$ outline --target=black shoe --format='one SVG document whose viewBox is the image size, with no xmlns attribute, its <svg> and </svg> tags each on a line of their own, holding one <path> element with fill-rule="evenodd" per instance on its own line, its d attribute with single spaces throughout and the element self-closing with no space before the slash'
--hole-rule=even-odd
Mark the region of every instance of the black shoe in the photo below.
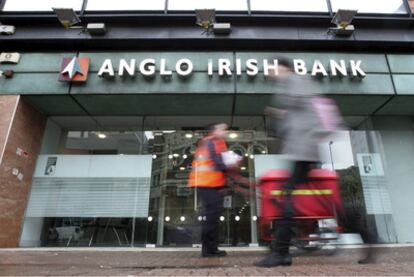
<svg viewBox="0 0 414 277">
<path fill-rule="evenodd" d="M 267 267 L 286 266 L 290 266 L 292 263 L 292 257 L 289 255 L 281 255 L 277 253 L 271 252 L 273 253 L 269 253 L 266 257 L 261 260 L 254 263 L 255 266 L 263 267 Z"/>
<path fill-rule="evenodd" d="M 358 261 L 358 264 L 374 264 L 376 263 L 376 259 L 372 257 L 367 257 Z"/>
<path fill-rule="evenodd" d="M 222 257 L 227 255 L 227 252 L 223 250 L 214 250 L 216 251 L 206 252 L 202 252 L 202 257 Z"/>
</svg>

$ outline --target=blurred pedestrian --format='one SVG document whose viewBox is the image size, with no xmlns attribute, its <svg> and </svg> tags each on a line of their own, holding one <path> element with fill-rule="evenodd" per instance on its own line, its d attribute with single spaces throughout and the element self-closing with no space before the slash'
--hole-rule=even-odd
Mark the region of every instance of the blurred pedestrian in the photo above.
<svg viewBox="0 0 414 277">
<path fill-rule="evenodd" d="M 223 207 L 223 194 L 222 190 L 226 183 L 226 170 L 228 169 L 223 160 L 223 155 L 227 150 L 227 146 L 224 139 L 227 134 L 227 125 L 223 123 L 209 125 L 209 134 L 200 141 L 197 147 L 192 166 L 192 171 L 189 177 L 189 187 L 195 187 L 198 198 L 200 198 L 203 206 L 203 215 L 201 240 L 202 244 L 202 257 L 226 256 L 227 252 L 218 249 L 219 239 L 219 220 Z"/>
<path fill-rule="evenodd" d="M 282 139 L 282 146 L 281 153 L 293 162 L 293 169 L 291 175 L 284 188 L 283 214 L 283 218 L 276 221 L 275 232 L 275 243 L 270 253 L 265 256 L 265 258 L 255 263 L 258 266 L 269 267 L 283 265 L 291 265 L 292 260 L 289 249 L 294 233 L 294 209 L 292 201 L 292 193 L 296 185 L 307 181 L 307 177 L 310 170 L 320 162 L 318 144 L 326 134 L 325 130 L 314 106 L 314 100 L 318 97 L 317 90 L 312 80 L 305 76 L 300 76 L 294 73 L 292 61 L 284 58 L 278 58 L 278 71 L 269 73 L 275 81 L 277 86 L 281 88 L 282 93 L 275 94 L 270 107 L 266 107 L 265 114 L 272 119 L 270 123 L 273 127 L 277 136 Z"/>
</svg>

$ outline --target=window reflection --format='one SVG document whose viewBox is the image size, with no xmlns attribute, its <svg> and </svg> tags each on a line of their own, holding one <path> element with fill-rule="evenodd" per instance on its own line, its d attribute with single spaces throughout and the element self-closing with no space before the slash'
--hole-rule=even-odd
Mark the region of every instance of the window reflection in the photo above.
<svg viewBox="0 0 414 277">
<path fill-rule="evenodd" d="M 231 11 L 247 11 L 247 0 L 232 0 L 228 1 L 214 0 L 207 1 L 199 0 L 194 0 L 190 1 L 186 0 L 168 0 L 168 10 L 183 10 L 206 9 L 211 9 Z"/>
<path fill-rule="evenodd" d="M 153 118 L 148 128 L 137 125 L 143 120 L 133 121 L 129 127 L 86 131 L 62 127 L 49 120 L 33 181 L 21 242 L 21 246 L 143 246 L 147 244 L 161 246 L 189 246 L 200 243 L 200 223 L 203 219 L 200 212 L 200 204 L 193 189 L 188 188 L 187 181 L 197 143 L 207 132 L 201 128 L 178 128 L 166 118 L 158 119 Z M 395 209 L 394 190 L 388 190 L 388 186 L 393 186 L 399 181 L 401 173 L 395 176 L 389 174 L 390 170 L 395 174 L 402 165 L 398 160 L 405 155 L 408 162 L 412 156 L 400 142 L 403 138 L 407 146 L 412 140 L 411 132 L 392 132 L 356 130 L 342 132 L 321 142 L 320 149 L 323 159 L 321 167 L 335 170 L 340 177 L 340 187 L 347 215 L 351 219 L 358 219 L 357 224 L 351 220 L 345 223 L 345 232 L 357 232 L 356 224 L 363 225 L 383 241 L 395 241 L 394 214 L 391 208 Z M 226 139 L 229 148 L 243 157 L 239 174 L 253 181 L 270 169 L 287 168 L 286 159 L 279 154 L 280 140 L 266 137 L 261 118 L 256 121 L 250 118 L 234 118 L 234 126 Z M 232 179 L 228 181 L 220 224 L 220 241 L 222 245 L 244 246 L 260 242 L 260 214 L 257 209 L 260 198 L 253 189 L 240 190 Z M 130 119 L 117 118 L 116 124 L 123 127 Z M 384 139 L 388 162 L 387 168 L 383 147 Z M 190 124 L 197 126 L 203 126 L 197 119 Z M 138 174 L 144 165 L 146 175 Z M 379 217 L 387 224 L 386 228 L 380 224 Z M 163 122 L 163 128 L 155 128 Z M 210 122 L 212 118 L 201 118 Z"/>
<path fill-rule="evenodd" d="M 165 8 L 165 0 L 153 0 L 149 1 L 135 0 L 122 0 L 112 1 L 92 0 L 88 0 L 87 10 L 155 10 L 153 11 L 159 10 L 163 11 Z"/>
<path fill-rule="evenodd" d="M 3 9 L 5 11 L 52 11 L 52 8 L 71 8 L 75 10 L 80 10 L 82 7 L 83 0 L 40 0 L 36 1 L 18 0 L 7 0 Z"/>
<path fill-rule="evenodd" d="M 254 11 L 294 11 L 317 12 L 328 12 L 328 8 L 326 0 L 308 0 L 306 1 L 300 0 L 278 1 L 260 0 L 251 0 L 251 10 Z"/>
<path fill-rule="evenodd" d="M 407 13 L 404 4 L 402 0 L 387 0 L 383 1 L 373 0 L 366 0 L 362 1 L 358 0 L 331 0 L 332 8 L 334 12 L 340 9 L 349 9 L 358 10 L 359 13 L 387 13 L 391 14 L 396 13 Z"/>
</svg>

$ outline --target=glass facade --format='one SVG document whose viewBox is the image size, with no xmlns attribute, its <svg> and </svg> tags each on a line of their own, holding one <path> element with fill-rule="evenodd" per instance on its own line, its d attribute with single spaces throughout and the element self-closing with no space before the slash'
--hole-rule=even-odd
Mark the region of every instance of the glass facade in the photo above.
<svg viewBox="0 0 414 277">
<path fill-rule="evenodd" d="M 264 119 L 260 117 L 150 117 L 146 118 L 134 117 L 94 118 L 99 122 L 106 121 L 108 126 L 93 129 L 85 119 L 73 117 L 51 117 L 48 121 L 30 195 L 20 246 L 186 246 L 191 247 L 200 243 L 200 204 L 193 190 L 186 186 L 197 141 L 205 135 L 203 127 L 209 122 L 227 122 L 232 128 L 226 141 L 230 149 L 243 156 L 240 173 L 252 182 L 269 169 L 290 167 L 279 153 L 280 141 L 266 136 Z M 401 153 L 399 159 L 409 160 L 414 156 L 412 140 L 413 132 L 407 129 L 413 118 L 405 118 L 406 122 L 401 131 L 389 131 L 390 118 L 375 117 L 358 124 L 352 131 L 344 131 L 320 143 L 322 158 L 321 167 L 335 170 L 340 177 L 340 188 L 348 220 L 344 222 L 344 230 L 348 233 L 357 232 L 356 224 L 363 225 L 375 238 L 376 242 L 408 242 L 414 239 L 406 230 L 409 210 L 398 204 L 401 190 L 409 189 L 397 175 L 402 174 L 402 178 L 410 178 L 410 172 L 401 172 L 394 164 L 397 153 Z M 267 243 L 262 240 L 260 226 L 257 220 L 260 195 L 250 188 L 238 188 L 232 179 L 228 181 L 223 204 L 223 211 L 220 223 L 220 243 L 224 246 L 245 246 Z"/>
<path fill-rule="evenodd" d="M 69 0 L 71 1 L 63 0 L 44 0 L 36 1 L 14 0 L 6 1 L 2 11 L 52 11 L 52 8 L 71 8 L 75 10 L 81 10 L 83 2 L 83 0 Z"/>
</svg>

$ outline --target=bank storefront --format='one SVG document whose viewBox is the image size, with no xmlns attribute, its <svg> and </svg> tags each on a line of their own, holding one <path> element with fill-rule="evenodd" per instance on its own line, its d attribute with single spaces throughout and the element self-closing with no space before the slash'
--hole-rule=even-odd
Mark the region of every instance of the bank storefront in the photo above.
<svg viewBox="0 0 414 277">
<path fill-rule="evenodd" d="M 414 242 L 413 204 L 414 150 L 414 56 L 407 54 L 368 53 L 276 52 L 79 52 L 57 53 L 22 53 L 17 64 L 0 64 L 0 70 L 14 70 L 12 78 L 0 78 L 0 93 L 6 95 L 21 95 L 22 100 L 44 116 L 45 124 L 38 153 L 26 153 L 23 146 L 18 154 L 7 161 L 13 182 L 25 181 L 22 169 L 15 165 L 26 155 L 35 155 L 36 164 L 24 204 L 25 213 L 18 244 L 23 247 L 56 246 L 192 246 L 200 243 L 200 204 L 194 192 L 186 186 L 197 141 L 205 134 L 205 125 L 214 122 L 226 122 L 231 128 L 227 141 L 230 149 L 242 155 L 241 174 L 253 181 L 267 169 L 287 166 L 278 152 L 280 141 L 266 136 L 266 121 L 262 112 L 269 103 L 273 93 L 281 93 L 284 88 L 266 78 L 281 56 L 294 59 L 296 74 L 311 75 L 320 91 L 336 100 L 349 129 L 319 144 L 324 168 L 334 169 L 341 178 L 341 191 L 348 215 L 359 217 L 378 238 L 378 242 L 395 243 Z M 231 180 L 220 221 L 220 241 L 222 245 L 233 246 L 262 245 L 257 210 L 258 197 L 253 190 L 244 195 L 231 187 Z M 347 223 L 345 232 L 353 232 L 353 224 Z"/>
</svg>

